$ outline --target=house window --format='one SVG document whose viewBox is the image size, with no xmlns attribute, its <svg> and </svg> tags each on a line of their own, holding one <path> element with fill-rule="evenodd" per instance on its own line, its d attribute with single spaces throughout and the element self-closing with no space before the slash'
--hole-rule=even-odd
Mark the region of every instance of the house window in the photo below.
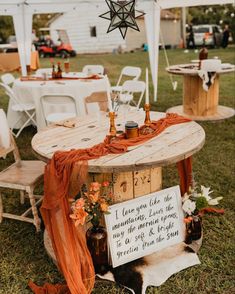
<svg viewBox="0 0 235 294">
<path fill-rule="evenodd" d="M 93 37 L 97 37 L 96 26 L 91 26 L 90 29 L 90 36 Z"/>
</svg>

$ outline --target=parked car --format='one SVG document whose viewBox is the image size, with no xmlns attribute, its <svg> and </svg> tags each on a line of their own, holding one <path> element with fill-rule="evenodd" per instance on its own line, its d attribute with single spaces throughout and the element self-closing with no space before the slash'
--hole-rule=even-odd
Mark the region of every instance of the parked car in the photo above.
<svg viewBox="0 0 235 294">
<path fill-rule="evenodd" d="M 193 28 L 194 36 L 195 46 L 202 46 L 203 44 L 203 40 L 205 40 L 205 45 L 208 46 L 213 47 L 213 48 L 221 45 L 222 35 L 223 34 L 222 31 L 221 27 L 218 25 L 210 24 L 207 24 L 203 25 L 194 25 Z"/>
</svg>

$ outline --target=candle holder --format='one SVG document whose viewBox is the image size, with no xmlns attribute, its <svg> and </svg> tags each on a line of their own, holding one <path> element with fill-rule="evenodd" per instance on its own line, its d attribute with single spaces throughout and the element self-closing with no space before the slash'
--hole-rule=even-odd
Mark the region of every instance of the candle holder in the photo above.
<svg viewBox="0 0 235 294">
<path fill-rule="evenodd" d="M 145 115 L 144 126 L 142 126 L 140 130 L 140 134 L 143 135 L 151 134 L 151 133 L 155 131 L 150 127 L 151 123 L 150 114 L 150 104 L 146 104 L 144 105 Z"/>
<path fill-rule="evenodd" d="M 144 105 L 145 115 L 145 120 L 144 122 L 145 126 L 150 126 L 151 122 L 150 117 L 150 104 L 146 104 Z"/>
<path fill-rule="evenodd" d="M 117 129 L 116 131 L 115 122 L 115 112 L 109 112 L 110 123 L 110 127 L 109 132 L 110 137 L 116 137 Z"/>
</svg>

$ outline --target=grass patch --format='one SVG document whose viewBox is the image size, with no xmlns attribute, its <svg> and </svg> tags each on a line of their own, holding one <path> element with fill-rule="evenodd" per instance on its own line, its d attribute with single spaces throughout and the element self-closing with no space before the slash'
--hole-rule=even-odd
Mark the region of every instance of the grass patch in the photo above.
<svg viewBox="0 0 235 294">
<path fill-rule="evenodd" d="M 206 132 L 206 142 L 202 150 L 194 156 L 194 172 L 196 181 L 206 186 L 211 186 L 214 191 L 214 196 L 225 196 L 220 205 L 226 209 L 225 216 L 205 216 L 203 220 L 204 232 L 203 245 L 199 253 L 201 264 L 183 271 L 173 276 L 160 287 L 149 287 L 147 293 L 152 294 L 212 294 L 228 294 L 235 293 L 234 281 L 235 277 L 234 262 L 235 242 L 234 225 L 235 213 L 234 209 L 235 203 L 234 157 L 235 153 L 234 142 L 235 137 L 234 124 L 235 119 L 232 118 L 224 121 L 215 123 L 207 122 L 200 123 Z M 27 286 L 28 280 L 32 279 L 39 284 L 46 282 L 63 282 L 63 278 L 45 252 L 42 233 L 36 234 L 34 227 L 30 224 L 4 219 L 0 227 L 0 294 L 26 294 L 31 292 Z M 123 66 L 128 65 L 140 66 L 143 70 L 141 80 L 145 77 L 145 68 L 148 64 L 148 54 L 143 52 L 118 55 L 80 55 L 75 58 L 71 59 L 71 70 L 80 71 L 85 64 L 103 64 L 108 70 L 108 74 L 113 84 L 117 81 L 120 72 Z M 178 76 L 173 76 L 178 82 L 178 87 L 176 91 L 172 90 L 169 77 L 165 70 L 166 65 L 163 53 L 160 50 L 159 61 L 159 79 L 158 102 L 152 102 L 153 110 L 164 111 L 168 108 L 182 103 L 182 78 Z M 234 95 L 235 91 L 234 74 L 221 75 L 220 82 L 220 105 L 234 107 Z M 23 159 L 35 159 L 31 149 L 31 140 L 36 131 L 31 127 L 27 127 L 16 141 Z M 131 292 L 110 282 L 97 280 L 93 293 L 97 294 L 116 293 L 123 294 Z M 192 51 L 185 55 L 182 50 L 170 50 L 168 52 L 170 64 L 187 63 L 192 59 L 196 59 L 197 55 Z M 20 211 L 19 200 L 17 193 L 9 192 L 4 194 L 4 210 Z M 224 62 L 235 63 L 235 53 L 233 47 L 225 50 L 209 50 L 209 57 L 218 56 Z M 178 176 L 174 165 L 164 168 L 164 187 L 169 187 L 178 184 Z M 0 107 L 7 111 L 8 99 L 0 88 Z M 0 170 L 12 162 L 14 157 L 10 156 L 5 160 L 0 159 Z M 49 67 L 49 59 L 43 59 L 40 67 Z M 151 85 L 150 93 L 154 92 Z"/>
</svg>

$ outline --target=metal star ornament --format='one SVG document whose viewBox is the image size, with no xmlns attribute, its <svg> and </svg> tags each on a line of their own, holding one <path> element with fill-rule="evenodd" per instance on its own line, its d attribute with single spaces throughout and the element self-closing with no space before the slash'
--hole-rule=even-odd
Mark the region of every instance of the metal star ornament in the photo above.
<svg viewBox="0 0 235 294">
<path fill-rule="evenodd" d="M 105 19 L 110 20 L 110 24 L 108 28 L 107 33 L 108 33 L 118 28 L 124 40 L 126 35 L 128 27 L 129 27 L 135 30 L 140 31 L 136 22 L 136 19 L 144 15 L 141 11 L 135 10 L 135 0 L 127 1 L 119 1 L 105 0 L 110 10 L 104 14 L 100 15 L 100 17 Z"/>
</svg>

